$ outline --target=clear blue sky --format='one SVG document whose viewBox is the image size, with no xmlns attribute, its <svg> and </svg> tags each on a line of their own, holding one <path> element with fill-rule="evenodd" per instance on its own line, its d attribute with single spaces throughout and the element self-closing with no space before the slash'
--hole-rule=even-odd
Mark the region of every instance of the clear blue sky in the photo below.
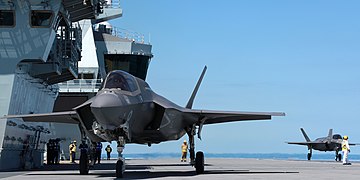
<svg viewBox="0 0 360 180">
<path fill-rule="evenodd" d="M 191 0 L 176 1 L 164 0 L 153 1 L 143 0 L 122 0 L 123 17 L 110 22 L 115 26 L 151 35 L 154 56 L 149 68 L 147 80 L 154 91 L 181 105 L 185 105 L 205 64 L 209 68 L 194 103 L 195 109 L 254 111 L 277 111 L 286 113 L 286 117 L 276 117 L 269 121 L 256 121 L 238 122 L 205 126 L 203 130 L 203 141 L 196 140 L 196 149 L 212 153 L 271 153 L 275 152 L 296 153 L 307 153 L 307 147 L 284 144 L 285 141 L 305 141 L 298 128 L 304 127 L 311 139 L 328 135 L 328 128 L 334 128 L 334 132 L 348 135 L 351 142 L 360 142 L 359 124 L 360 98 L 360 1 L 307 0 L 299 1 L 277 0 L 272 1 L 264 0 L 229 0 L 225 1 Z M 185 137 L 179 141 L 162 143 L 151 147 L 136 145 L 128 145 L 125 149 L 125 153 L 180 152 L 180 145 Z M 353 147 L 352 152 L 360 154 L 360 147 Z"/>
</svg>

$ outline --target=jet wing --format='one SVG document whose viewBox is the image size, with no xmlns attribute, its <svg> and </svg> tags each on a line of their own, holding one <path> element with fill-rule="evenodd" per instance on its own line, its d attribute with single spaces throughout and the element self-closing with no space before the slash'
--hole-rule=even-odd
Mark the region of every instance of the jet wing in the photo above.
<svg viewBox="0 0 360 180">
<path fill-rule="evenodd" d="M 360 145 L 360 143 L 349 143 L 350 146 Z"/>
<path fill-rule="evenodd" d="M 51 113 L 37 114 L 17 115 L 9 115 L 2 117 L 2 119 L 7 118 L 21 118 L 26 122 L 45 122 L 64 123 L 75 124 L 79 124 L 78 117 L 76 111 L 67 111 L 65 112 L 57 112 Z"/>
<path fill-rule="evenodd" d="M 288 144 L 304 145 L 308 146 L 311 145 L 322 144 L 326 144 L 322 142 L 284 142 Z"/>
<path fill-rule="evenodd" d="M 221 123 L 238 121 L 257 120 L 267 120 L 271 119 L 272 116 L 285 116 L 285 113 L 279 112 L 252 112 L 232 111 L 226 111 L 206 110 L 199 110 L 187 109 L 185 113 L 189 113 L 197 115 L 200 117 L 204 118 L 204 123 L 202 124 L 210 124 Z"/>
</svg>

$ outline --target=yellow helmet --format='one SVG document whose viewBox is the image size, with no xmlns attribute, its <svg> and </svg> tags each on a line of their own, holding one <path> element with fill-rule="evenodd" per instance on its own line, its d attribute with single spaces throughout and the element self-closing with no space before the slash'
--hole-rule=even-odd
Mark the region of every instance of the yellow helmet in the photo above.
<svg viewBox="0 0 360 180">
<path fill-rule="evenodd" d="M 347 138 L 349 137 L 345 135 L 343 138 L 345 140 L 349 139 Z"/>
</svg>

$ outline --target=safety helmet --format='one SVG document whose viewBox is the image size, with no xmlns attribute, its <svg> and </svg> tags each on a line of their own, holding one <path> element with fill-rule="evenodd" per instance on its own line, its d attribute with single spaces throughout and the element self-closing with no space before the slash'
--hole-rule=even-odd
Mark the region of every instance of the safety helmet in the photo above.
<svg viewBox="0 0 360 180">
<path fill-rule="evenodd" d="M 76 140 L 74 140 L 73 143 L 76 143 Z"/>
<path fill-rule="evenodd" d="M 343 138 L 345 140 L 349 139 L 347 138 L 349 137 L 345 135 Z"/>
<path fill-rule="evenodd" d="M 185 141 L 184 139 L 184 143 L 187 143 L 186 139 Z"/>
</svg>

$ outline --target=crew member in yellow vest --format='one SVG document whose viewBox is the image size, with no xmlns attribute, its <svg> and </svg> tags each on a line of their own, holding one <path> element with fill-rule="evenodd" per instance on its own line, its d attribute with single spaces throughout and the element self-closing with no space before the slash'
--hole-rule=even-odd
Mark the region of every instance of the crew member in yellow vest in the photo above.
<svg viewBox="0 0 360 180">
<path fill-rule="evenodd" d="M 343 165 L 351 165 L 351 163 L 349 163 L 348 158 L 348 153 L 350 153 L 350 149 L 348 141 L 348 136 L 344 136 L 343 139 L 342 143 L 343 159 Z"/>
<path fill-rule="evenodd" d="M 110 145 L 107 145 L 107 147 L 105 149 L 107 153 L 107 160 L 110 160 L 110 155 L 112 151 L 112 147 L 111 149 Z"/>
<path fill-rule="evenodd" d="M 185 139 L 181 147 L 182 151 L 181 163 L 182 162 L 186 162 L 187 158 L 187 156 L 188 146 L 186 141 Z"/>
<path fill-rule="evenodd" d="M 74 140 L 69 146 L 70 157 L 70 161 L 73 163 L 75 163 L 76 148 L 76 140 Z"/>
</svg>

